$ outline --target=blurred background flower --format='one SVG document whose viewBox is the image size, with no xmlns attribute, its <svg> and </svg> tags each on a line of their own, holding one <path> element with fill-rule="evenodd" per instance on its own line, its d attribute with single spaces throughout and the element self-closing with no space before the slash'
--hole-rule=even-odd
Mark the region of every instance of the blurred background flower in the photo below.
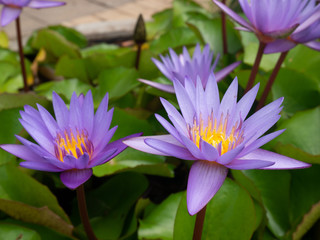
<svg viewBox="0 0 320 240">
<path fill-rule="evenodd" d="M 156 59 L 152 59 L 155 64 L 158 68 L 170 81 L 174 81 L 175 78 L 181 82 L 184 86 L 185 77 L 188 76 L 191 81 L 196 84 L 197 77 L 201 77 L 200 78 L 203 83 L 204 87 L 209 77 L 214 71 L 216 67 L 219 60 L 219 56 L 218 54 L 213 63 L 213 51 L 210 51 L 210 47 L 207 43 L 202 52 L 198 43 L 191 58 L 188 51 L 185 46 L 183 49 L 183 53 L 179 55 L 171 49 L 168 50 L 170 55 L 164 56 L 160 55 L 162 62 Z M 242 62 L 238 61 L 226 67 L 215 73 L 217 81 L 221 80 L 234 70 L 234 69 Z M 158 83 L 146 80 L 140 79 L 140 81 L 158 89 L 168 92 L 174 93 L 174 87 L 171 85 Z"/>
</svg>

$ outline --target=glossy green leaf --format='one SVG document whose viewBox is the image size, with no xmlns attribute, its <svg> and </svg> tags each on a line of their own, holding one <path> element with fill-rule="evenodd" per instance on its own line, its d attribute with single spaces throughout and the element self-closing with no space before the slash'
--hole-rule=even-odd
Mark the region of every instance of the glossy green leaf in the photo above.
<svg viewBox="0 0 320 240">
<path fill-rule="evenodd" d="M 56 25 L 54 26 L 49 26 L 48 29 L 53 30 L 57 32 L 63 36 L 69 41 L 75 44 L 80 48 L 83 48 L 87 46 L 88 42 L 86 37 L 79 32 L 74 29 L 70 28 L 60 25 Z"/>
<path fill-rule="evenodd" d="M 188 24 L 190 24 L 199 30 L 200 33 L 204 42 L 209 44 L 212 50 L 214 50 L 215 54 L 218 53 L 222 54 L 223 52 L 222 34 L 221 29 L 221 18 L 211 19 L 203 15 L 199 15 L 201 14 L 197 13 L 193 15 L 188 19 Z M 234 30 L 234 26 L 229 22 L 227 22 L 227 33 L 228 39 L 227 37 L 228 51 L 231 53 L 235 53 L 241 49 L 240 37 L 238 33 Z"/>
<path fill-rule="evenodd" d="M 113 126 L 117 125 L 118 127 L 111 141 L 114 141 L 123 137 L 125 137 L 131 134 L 140 133 L 142 132 L 145 135 L 152 135 L 152 127 L 147 121 L 136 116 L 129 111 L 123 110 L 115 107 L 114 111 L 113 118 L 111 126 Z"/>
<path fill-rule="evenodd" d="M 81 54 L 83 58 L 89 57 L 93 55 L 101 55 L 108 54 L 114 52 L 114 50 L 119 49 L 119 48 L 117 45 L 113 44 L 100 43 L 102 44 L 97 44 L 86 48 L 81 50 Z"/>
<path fill-rule="evenodd" d="M 135 173 L 122 173 L 112 178 L 96 190 L 87 193 L 88 210 L 91 216 L 95 216 L 95 218 L 91 221 L 94 231 L 98 238 L 102 240 L 107 239 L 118 239 L 121 235 L 127 217 L 130 209 L 131 209 L 137 200 L 143 193 L 147 189 L 148 183 L 147 179 L 142 175 Z"/>
<path fill-rule="evenodd" d="M 8 109 L 16 108 L 21 107 L 21 108 L 26 105 L 34 106 L 35 108 L 37 103 L 45 107 L 49 105 L 50 103 L 46 98 L 39 96 L 34 93 L 31 92 L 29 93 L 9 94 L 5 93 L 0 95 L 0 111 Z"/>
<path fill-rule="evenodd" d="M 277 129 L 285 129 L 287 130 L 276 139 L 283 144 L 290 144 L 301 149 L 307 153 L 314 155 L 320 155 L 320 121 L 320 107 L 318 107 L 313 109 L 297 113 L 293 117 L 289 119 L 284 121 Z"/>
<path fill-rule="evenodd" d="M 190 29 L 185 27 L 181 27 L 179 28 L 175 28 L 170 30 L 159 37 L 159 39 L 153 41 L 150 46 L 150 50 L 157 54 L 161 53 L 168 50 L 168 48 L 173 48 L 190 45 L 194 45 L 199 41 L 196 36 L 194 32 Z"/>
<path fill-rule="evenodd" d="M 164 162 L 165 158 L 162 156 L 153 155 L 142 152 L 129 148 L 124 151 L 124 152 L 117 156 L 107 163 L 93 168 L 94 175 L 99 177 L 116 173 L 124 171 L 131 171 L 160 176 L 173 177 L 173 167 Z"/>
<path fill-rule="evenodd" d="M 64 80 L 56 82 L 48 82 L 40 85 L 36 88 L 36 92 L 41 95 L 44 96 L 49 99 L 52 99 L 52 91 L 54 91 L 65 96 L 67 100 L 68 99 L 71 99 L 72 93 L 75 92 L 79 95 L 79 94 L 83 93 L 87 93 L 88 90 L 91 89 L 91 86 L 82 82 L 77 79 L 66 79 L 68 80 Z"/>
<path fill-rule="evenodd" d="M 13 144 L 17 142 L 15 135 L 16 134 L 20 134 L 18 133 L 22 130 L 22 126 L 18 120 L 20 116 L 19 112 L 20 108 L 14 108 L 16 109 L 12 109 L 4 110 L 0 111 L 0 144 Z M 0 150 L 0 165 L 4 164 L 10 161 L 14 160 L 14 156 L 13 156 L 7 152 L 1 149 Z"/>
<path fill-rule="evenodd" d="M 242 171 L 255 185 L 259 190 L 261 194 L 262 201 L 267 213 L 268 225 L 270 229 L 278 238 L 283 237 L 286 233 L 291 227 L 289 215 L 290 197 L 290 183 L 291 177 L 288 171 L 280 171 L 248 170 Z"/>
<path fill-rule="evenodd" d="M 38 49 L 43 48 L 48 52 L 54 56 L 56 57 L 60 57 L 64 55 L 66 55 L 72 58 L 76 58 L 80 57 L 80 53 L 77 45 L 69 41 L 64 37 L 56 31 L 48 29 L 42 29 L 37 32 L 35 37 L 33 38 L 32 47 Z"/>
<path fill-rule="evenodd" d="M 76 78 L 83 82 L 88 83 L 89 81 L 89 77 L 86 71 L 85 61 L 82 59 L 77 59 L 71 58 L 68 56 L 62 56 L 57 63 L 55 70 L 55 74 L 59 76 L 61 75 L 62 76 L 66 78 Z"/>
<path fill-rule="evenodd" d="M 41 238 L 38 233 L 30 229 L 16 225 L 7 223 L 0 222 L 0 239 L 7 240 L 16 240 L 20 239 L 27 240 L 41 240 Z"/>
<path fill-rule="evenodd" d="M 296 112 L 316 107 L 316 106 L 320 105 L 320 91 L 317 82 L 303 73 L 301 73 L 295 70 L 281 69 L 273 85 L 272 90 L 273 99 L 277 99 L 284 96 L 284 111 L 288 113 L 292 114 Z"/>
<path fill-rule="evenodd" d="M 167 9 L 160 12 L 156 13 L 152 16 L 153 20 L 154 21 L 150 21 L 146 22 L 146 27 L 147 37 L 148 39 L 152 39 L 166 31 L 171 27 L 171 24 L 170 24 L 173 18 L 173 10 L 171 9 Z"/>
<path fill-rule="evenodd" d="M 180 193 L 176 193 L 171 195 L 165 200 L 160 204 L 153 209 L 147 216 L 140 221 L 140 226 L 138 232 L 139 239 L 154 239 L 171 240 L 173 237 L 174 224 L 175 218 L 180 201 L 183 194 L 181 191 Z"/>
<path fill-rule="evenodd" d="M 140 84 L 137 80 L 138 76 L 137 70 L 133 69 L 129 69 L 122 67 L 116 67 L 118 68 L 107 69 L 102 72 L 101 73 L 98 78 L 98 80 L 99 86 L 95 92 L 95 94 L 100 96 L 102 98 L 105 94 L 107 91 L 109 94 L 109 99 L 116 99 L 121 97 L 127 93 Z"/>
<path fill-rule="evenodd" d="M 46 226 L 56 230 L 67 235 L 71 235 L 73 226 L 69 222 L 68 216 L 67 216 L 59 205 L 54 195 L 49 191 L 47 187 L 36 181 L 28 175 L 22 172 L 14 166 L 10 164 L 0 166 L 0 200 L 1 202 L 0 207 L 2 211 L 13 217 L 21 220 Z"/>
</svg>

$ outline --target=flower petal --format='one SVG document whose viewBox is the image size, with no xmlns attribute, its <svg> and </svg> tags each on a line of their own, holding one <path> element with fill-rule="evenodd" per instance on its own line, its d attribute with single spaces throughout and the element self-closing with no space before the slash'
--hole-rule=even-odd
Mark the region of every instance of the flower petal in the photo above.
<svg viewBox="0 0 320 240">
<path fill-rule="evenodd" d="M 196 160 L 196 158 L 184 147 L 179 146 L 169 143 L 168 142 L 152 138 L 146 138 L 145 141 L 146 144 L 151 147 L 169 156 L 172 156 L 180 159 L 189 160 Z"/>
<path fill-rule="evenodd" d="M 313 41 L 303 44 L 308 47 L 317 51 L 320 51 L 320 42 L 318 41 Z"/>
<path fill-rule="evenodd" d="M 254 32 L 254 28 L 246 21 L 236 13 L 225 5 L 220 2 L 217 0 L 213 0 L 214 3 L 223 11 L 227 14 L 235 21 L 241 25 L 249 29 Z"/>
<path fill-rule="evenodd" d="M 22 11 L 22 8 L 15 8 L 9 7 L 5 5 L 2 10 L 1 17 L 1 24 L 3 27 L 5 26 L 16 19 L 17 18 L 18 18 Z"/>
<path fill-rule="evenodd" d="M 78 158 L 75 162 L 75 167 L 78 169 L 83 169 L 88 168 L 88 164 L 90 159 L 88 154 L 86 153 L 83 154 L 83 155 Z"/>
<path fill-rule="evenodd" d="M 146 138 L 151 139 L 156 139 L 172 143 L 179 146 L 180 145 L 181 147 L 181 145 L 173 136 L 169 135 L 159 135 L 155 136 L 150 136 L 136 137 L 125 140 L 122 142 L 132 148 L 137 149 L 137 150 L 152 154 L 166 156 L 170 156 L 170 154 L 166 154 L 155 149 L 146 144 L 145 141 Z"/>
<path fill-rule="evenodd" d="M 64 185 L 71 189 L 75 189 L 88 180 L 92 175 L 92 169 L 84 169 L 82 170 L 73 170 L 65 171 L 60 174 L 60 178 Z"/>
<path fill-rule="evenodd" d="M 228 169 L 223 166 L 211 162 L 203 161 L 196 161 L 192 166 L 189 173 L 187 189 L 187 205 L 188 211 L 190 215 L 194 215 L 207 205 L 207 204 L 221 187 L 227 175 Z"/>
<path fill-rule="evenodd" d="M 91 90 L 89 90 L 86 95 L 84 99 L 84 102 L 82 106 L 81 113 L 83 121 L 83 126 L 87 131 L 89 136 L 91 135 L 93 127 L 94 113 L 94 108 L 92 95 Z"/>
<path fill-rule="evenodd" d="M 228 164 L 237 157 L 239 153 L 243 150 L 244 146 L 244 144 L 242 144 L 233 149 L 221 155 L 220 158 L 217 159 L 217 162 L 224 165 Z"/>
<path fill-rule="evenodd" d="M 64 170 L 55 166 L 50 163 L 46 162 L 28 161 L 24 161 L 20 163 L 20 166 L 31 169 L 43 171 L 52 172 L 60 172 Z"/>
<path fill-rule="evenodd" d="M 66 105 L 59 95 L 57 93 L 53 92 L 52 95 L 53 109 L 54 107 L 55 117 L 57 122 L 60 128 L 61 129 L 65 129 L 68 127 L 69 121 L 69 111 Z"/>
<path fill-rule="evenodd" d="M 273 162 L 276 163 L 272 166 L 260 168 L 263 169 L 293 169 L 306 168 L 311 166 L 310 164 L 299 161 L 282 155 L 265 150 L 261 149 L 257 149 L 246 155 L 240 158 L 246 160 L 256 159 Z"/>
<path fill-rule="evenodd" d="M 265 55 L 266 54 L 269 54 L 281 52 L 285 52 L 288 51 L 296 46 L 296 43 L 293 42 L 285 39 L 278 39 L 274 41 L 267 44 L 264 50 Z"/>
<path fill-rule="evenodd" d="M 65 2 L 51 1 L 37 0 L 33 0 L 29 3 L 28 7 L 33 8 L 47 8 L 61 6 L 66 4 Z"/>
<path fill-rule="evenodd" d="M 263 168 L 264 167 L 268 167 L 275 164 L 273 163 L 275 162 L 268 161 L 256 160 L 252 159 L 250 160 L 246 160 L 240 159 L 242 160 L 234 160 L 230 163 L 226 165 L 225 166 L 232 169 L 239 170 L 257 169 Z"/>
<path fill-rule="evenodd" d="M 228 75 L 237 67 L 241 64 L 241 61 L 236 61 L 238 62 L 233 63 L 217 72 L 215 72 L 216 81 L 218 82 L 220 81 Z"/>
<path fill-rule="evenodd" d="M 6 144 L 4 145 L 0 145 L 0 148 L 16 156 L 17 157 L 27 161 L 30 161 L 41 162 L 45 160 L 40 156 L 31 150 L 27 147 L 23 145 L 11 144 Z"/>
<path fill-rule="evenodd" d="M 138 81 L 139 81 L 150 86 L 166 92 L 173 93 L 175 93 L 174 88 L 172 85 L 167 84 L 163 84 L 147 80 L 142 79 L 138 79 Z"/>
</svg>

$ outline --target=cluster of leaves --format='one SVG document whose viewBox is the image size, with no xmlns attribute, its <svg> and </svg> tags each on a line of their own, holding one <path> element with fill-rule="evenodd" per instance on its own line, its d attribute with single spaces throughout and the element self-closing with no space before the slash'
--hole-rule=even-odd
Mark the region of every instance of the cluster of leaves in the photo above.
<svg viewBox="0 0 320 240">
<path fill-rule="evenodd" d="M 17 53 L 4 48 L 0 49 L 0 132 L 0 144 L 17 142 L 14 135 L 28 136 L 18 121 L 20 111 L 25 104 L 33 106 L 38 103 L 52 111 L 51 94 L 55 90 L 68 102 L 73 91 L 86 93 L 91 88 L 96 107 L 106 92 L 109 92 L 111 106 L 115 107 L 113 125 L 119 126 L 114 139 L 142 131 L 146 136 L 165 132 L 152 115 L 156 112 L 165 116 L 157 97 L 162 96 L 175 103 L 174 96 L 140 84 L 136 79 L 141 78 L 162 82 L 168 82 L 151 61 L 152 57 L 157 58 L 159 54 L 166 54 L 170 47 L 179 52 L 184 45 L 192 52 L 196 43 L 209 44 L 216 53 L 222 53 L 221 21 L 218 14 L 212 14 L 192 1 L 174 0 L 173 7 L 153 15 L 153 21 L 147 23 L 148 42 L 143 43 L 139 70 L 135 69 L 137 50 L 136 46 L 124 47 L 104 43 L 89 47 L 86 38 L 74 30 L 61 26 L 54 26 L 39 30 L 32 35 L 25 48 L 25 53 L 29 84 L 33 86 L 34 93 L 19 93 L 22 83 Z M 289 171 L 264 171 L 260 170 L 232 171 L 232 177 L 227 179 L 220 190 L 208 205 L 204 227 L 203 239 L 222 239 L 235 240 L 258 239 L 315 239 L 319 237 L 320 195 L 317 184 L 320 180 L 320 94 L 320 54 L 300 45 L 289 52 L 269 97 L 269 101 L 285 96 L 282 118 L 275 128 L 280 129 L 286 128 L 286 132 L 264 147 L 274 151 L 315 165 L 308 169 Z M 189 163 L 175 159 L 142 153 L 132 149 L 128 149 L 108 163 L 94 168 L 94 177 L 86 184 L 88 209 L 94 230 L 99 239 L 159 239 L 170 240 L 191 239 L 195 218 L 187 213 L 185 192 Z M 53 239 L 57 240 L 85 238 L 76 207 L 75 193 L 61 185 L 58 174 L 33 171 L 18 167 L 18 160 L 0 149 L 0 239 L 7 239 Z M 259 43 L 251 33 L 238 33 L 231 22 L 227 22 L 229 54 L 221 58 L 218 68 L 239 60 L 244 61 L 233 75 L 219 83 L 220 91 L 224 92 L 233 77 L 238 76 L 240 85 L 244 88 L 250 72 Z M 264 56 L 257 79 L 261 84 L 261 92 L 277 60 L 278 54 Z"/>
</svg>

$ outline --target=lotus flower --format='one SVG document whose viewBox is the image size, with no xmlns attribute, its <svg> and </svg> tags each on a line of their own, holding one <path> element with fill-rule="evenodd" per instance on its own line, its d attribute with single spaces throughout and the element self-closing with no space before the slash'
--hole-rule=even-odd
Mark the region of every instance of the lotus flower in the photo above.
<svg viewBox="0 0 320 240">
<path fill-rule="evenodd" d="M 174 81 L 174 87 L 182 115 L 166 99 L 160 99 L 172 124 L 156 113 L 156 118 L 169 133 L 168 135 L 136 137 L 123 142 L 133 148 L 153 154 L 175 157 L 186 160 L 194 160 L 189 173 L 187 189 L 187 205 L 189 213 L 193 215 L 200 211 L 218 191 L 225 180 L 229 168 L 238 170 L 251 169 L 281 169 L 304 168 L 311 165 L 259 148 L 263 145 L 285 131 L 281 130 L 261 136 L 279 120 L 283 98 L 274 101 L 246 119 L 248 113 L 255 99 L 259 85 L 254 87 L 237 102 L 238 83 L 237 78 L 233 81 L 220 102 L 217 84 L 214 76 L 210 74 L 205 89 L 199 77 L 195 88 L 188 80 L 185 87 L 178 81 Z"/>
<path fill-rule="evenodd" d="M 162 62 L 161 62 L 156 59 L 152 59 L 158 68 L 169 80 L 174 81 L 175 77 L 177 79 L 184 85 L 185 77 L 188 76 L 195 85 L 198 75 L 203 82 L 205 86 L 209 76 L 215 69 L 219 59 L 219 55 L 213 63 L 213 53 L 210 49 L 209 45 L 205 46 L 202 52 L 201 51 L 199 43 L 196 47 L 192 59 L 190 56 L 187 49 L 183 46 L 183 53 L 179 56 L 171 49 L 169 49 L 170 56 L 162 57 L 164 56 L 160 55 Z M 221 80 L 225 77 L 238 66 L 242 62 L 235 62 L 215 74 L 217 81 Z M 139 80 L 144 83 L 159 89 L 167 92 L 174 93 L 174 88 L 172 85 L 162 84 L 142 79 Z"/>
<path fill-rule="evenodd" d="M 254 32 L 260 41 L 267 44 L 274 42 L 266 52 L 280 52 L 287 51 L 288 47 L 295 46 L 294 41 L 281 41 L 277 41 L 275 40 L 287 38 L 289 35 L 296 36 L 303 32 L 319 19 L 320 15 L 320 6 L 316 0 L 250 0 L 239 0 L 242 9 L 249 21 L 247 21 L 223 4 L 217 0 L 212 1 L 234 20 L 241 25 L 238 29 L 246 31 Z M 311 41 L 316 40 L 312 36 L 309 40 Z M 315 42 L 309 42 L 308 45 L 313 45 Z M 315 29 L 313 36 L 318 34 Z M 303 41 L 300 43 L 305 43 L 308 41 Z"/>
<path fill-rule="evenodd" d="M 108 94 L 106 94 L 95 114 L 94 113 L 93 101 L 91 91 L 85 96 L 81 94 L 78 98 L 75 92 L 72 96 L 69 109 L 57 94 L 53 92 L 53 105 L 56 119 L 54 119 L 46 109 L 39 105 L 37 110 L 28 105 L 24 107 L 24 111 L 20 111 L 21 117 L 20 122 L 27 131 L 38 144 L 33 143 L 19 136 L 15 136 L 24 145 L 7 144 L 9 145 L 1 145 L 1 148 L 18 157 L 25 160 L 19 164 L 23 167 L 38 170 L 52 172 L 61 172 L 60 178 L 64 185 L 71 189 L 75 189 L 89 179 L 92 174 L 92 167 L 102 164 L 110 160 L 125 149 L 126 145 L 121 142 L 126 138 L 120 139 L 108 144 L 118 126 L 109 129 L 113 113 L 113 108 L 108 112 Z M 128 137 L 137 136 L 141 134 L 136 134 Z"/>
<path fill-rule="evenodd" d="M 54 1 L 38 0 L 0 0 L 0 4 L 4 5 L 2 10 L 1 17 L 1 25 L 4 26 L 8 24 L 18 18 L 22 11 L 22 8 L 27 7 L 38 9 L 39 8 L 46 8 L 60 6 L 66 4 L 63 2 Z"/>
</svg>

